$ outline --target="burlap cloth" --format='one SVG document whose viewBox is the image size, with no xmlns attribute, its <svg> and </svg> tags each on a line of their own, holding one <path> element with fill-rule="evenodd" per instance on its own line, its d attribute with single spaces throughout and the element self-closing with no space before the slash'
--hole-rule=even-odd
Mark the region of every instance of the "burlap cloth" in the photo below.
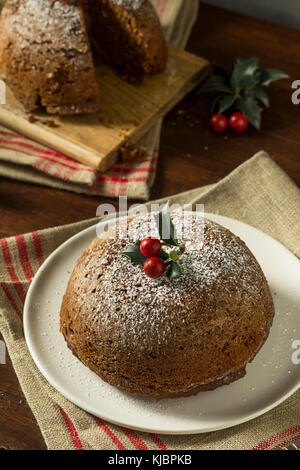
<svg viewBox="0 0 300 470">
<path fill-rule="evenodd" d="M 103 174 L 96 171 L 17 133 L 10 130 L 0 124 L 0 175 L 10 178 L 48 186 L 55 188 L 91 195 L 100 195 L 114 197 L 125 195 L 132 199 L 148 200 L 150 189 L 155 179 L 159 149 L 160 133 L 162 120 L 159 120 L 155 126 L 135 145 L 139 147 L 147 147 L 146 156 L 138 160 L 130 162 L 119 162 Z M 184 48 L 188 40 L 192 28 L 197 17 L 199 0 L 151 0 L 155 7 L 160 18 L 165 35 L 169 43 L 179 48 Z M 0 11 L 6 1 L 0 0 Z"/>
<path fill-rule="evenodd" d="M 277 408 L 254 420 L 229 429 L 205 434 L 186 436 L 174 436 L 158 435 L 131 431 L 95 418 L 83 411 L 60 395 L 43 377 L 37 369 L 28 351 L 24 338 L 21 319 L 23 304 L 28 286 L 32 277 L 45 258 L 64 241 L 81 230 L 95 223 L 99 219 L 92 219 L 71 225 L 58 227 L 1 240 L 0 267 L 0 328 L 6 343 L 15 370 L 26 398 L 36 418 L 49 449 L 214 449 L 271 449 L 290 442 L 300 437 L 300 390 Z M 232 217 L 255 226 L 278 240 L 300 258 L 300 191 L 290 179 L 265 152 L 260 152 L 243 164 L 217 184 L 196 189 L 171 197 L 172 201 L 183 203 L 204 203 L 206 211 Z M 274 259 L 274 269 L 278 268 Z"/>
</svg>

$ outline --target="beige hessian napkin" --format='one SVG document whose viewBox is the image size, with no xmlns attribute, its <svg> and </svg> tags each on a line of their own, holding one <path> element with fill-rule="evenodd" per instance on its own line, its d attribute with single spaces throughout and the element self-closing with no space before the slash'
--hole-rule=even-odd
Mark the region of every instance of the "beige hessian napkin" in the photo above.
<svg viewBox="0 0 300 470">
<path fill-rule="evenodd" d="M 99 219 L 93 219 L 71 225 L 59 227 L 1 240 L 0 245 L 0 328 L 6 343 L 15 370 L 26 398 L 38 422 L 49 449 L 186 449 L 273 449 L 297 439 L 300 433 L 300 390 L 282 404 L 266 414 L 251 421 L 226 430 L 203 434 L 187 436 L 172 436 L 151 434 L 133 431 L 113 425 L 90 415 L 67 400 L 48 383 L 37 369 L 28 351 L 24 338 L 21 319 L 24 299 L 31 278 L 47 256 L 64 241 L 81 230 L 95 223 Z M 255 226 L 277 239 L 300 258 L 300 191 L 290 179 L 265 152 L 260 152 L 239 167 L 228 176 L 215 185 L 195 189 L 172 197 L 172 201 L 183 203 L 204 203 L 206 211 L 232 217 Z"/>
<path fill-rule="evenodd" d="M 162 120 L 159 120 L 155 126 L 137 143 L 137 147 L 147 147 L 146 156 L 138 160 L 124 163 L 120 162 L 102 174 L 38 143 L 0 125 L 0 175 L 11 178 L 84 194 L 114 197 L 125 195 L 132 199 L 138 199 L 145 200 L 149 199 L 149 191 L 155 179 L 159 149 L 160 133 Z M 179 48 L 184 48 L 188 40 L 192 28 L 197 17 L 199 0 L 151 0 L 155 7 L 160 18 L 165 35 L 169 43 Z M 6 0 L 0 0 L 0 10 L 4 4 Z"/>
</svg>

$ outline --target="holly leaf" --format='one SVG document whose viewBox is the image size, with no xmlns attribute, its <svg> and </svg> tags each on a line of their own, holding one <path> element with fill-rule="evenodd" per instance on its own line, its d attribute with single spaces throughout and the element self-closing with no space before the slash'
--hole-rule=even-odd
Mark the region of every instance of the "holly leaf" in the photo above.
<svg viewBox="0 0 300 470">
<path fill-rule="evenodd" d="M 217 105 L 226 95 L 222 94 L 217 94 L 219 95 L 216 95 L 212 102 L 211 107 L 211 114 L 213 114 Z"/>
<path fill-rule="evenodd" d="M 171 219 L 169 209 L 169 200 L 163 207 L 161 211 L 157 214 L 154 215 L 155 219 L 158 229 L 160 235 L 160 239 L 167 244 L 174 246 L 179 246 L 176 234 L 175 228 Z"/>
<path fill-rule="evenodd" d="M 243 64 L 248 62 L 249 61 L 249 57 L 237 57 L 235 60 L 235 64 L 239 66 L 241 66 Z"/>
<path fill-rule="evenodd" d="M 228 95 L 226 96 L 220 100 L 218 110 L 219 114 L 222 114 L 234 104 L 237 99 L 238 98 L 234 95 Z"/>
<path fill-rule="evenodd" d="M 242 90 L 248 87 L 256 84 L 257 78 L 255 74 L 258 68 L 258 59 L 254 57 L 250 57 L 248 58 L 238 58 L 235 63 L 231 77 L 230 83 L 232 88 L 235 90 Z"/>
<path fill-rule="evenodd" d="M 223 67 L 218 65 L 217 64 L 214 68 L 215 75 L 219 76 L 219 75 L 223 76 L 226 80 L 229 85 L 230 79 L 230 71 L 229 71 Z"/>
<path fill-rule="evenodd" d="M 141 240 L 138 240 L 135 244 L 128 247 L 125 251 L 120 253 L 122 255 L 128 257 L 131 261 L 132 263 L 145 265 L 144 264 L 147 258 L 141 253 L 140 248 Z"/>
<path fill-rule="evenodd" d="M 173 261 L 177 261 L 180 257 L 176 251 L 174 250 L 172 250 L 169 254 L 168 256 L 170 260 L 171 259 Z"/>
<path fill-rule="evenodd" d="M 255 98 L 253 96 L 249 95 L 244 95 L 242 98 L 237 101 L 237 109 L 239 109 L 247 118 L 250 123 L 258 130 L 260 130 L 261 126 L 261 110 L 258 105 Z"/>
<path fill-rule="evenodd" d="M 260 87 L 265 87 L 278 80 L 289 78 L 287 74 L 280 70 L 272 68 L 266 69 L 259 66 L 259 59 L 255 57 L 240 57 L 236 59 L 232 70 L 228 71 L 221 67 L 216 66 L 214 75 L 207 79 L 198 92 L 215 91 L 216 93 L 212 105 L 211 112 L 214 113 L 216 109 L 219 114 L 222 114 L 232 107 L 238 109 L 247 117 L 249 121 L 256 129 L 260 130 L 261 126 L 261 102 L 266 108 L 270 105 L 268 97 L 264 90 Z"/>
<path fill-rule="evenodd" d="M 202 93 L 210 91 L 223 92 L 221 93 L 231 94 L 234 92 L 233 91 L 230 86 L 230 85 L 225 77 L 221 75 L 212 75 L 212 76 L 208 78 L 198 90 L 198 93 Z"/>
<path fill-rule="evenodd" d="M 270 103 L 269 104 L 269 99 L 266 92 L 263 89 L 256 87 L 253 89 L 253 93 L 256 99 L 260 101 L 264 106 L 268 108 Z"/>
<path fill-rule="evenodd" d="M 266 69 L 260 68 L 257 73 L 257 77 L 259 86 L 267 86 L 271 84 L 272 82 L 283 79 L 289 78 L 289 75 L 277 69 L 272 68 Z"/>
<path fill-rule="evenodd" d="M 161 251 L 159 255 L 159 259 L 160 258 L 164 261 L 168 260 L 169 259 L 169 255 L 166 251 L 162 250 Z"/>
<path fill-rule="evenodd" d="M 176 261 L 172 261 L 172 262 L 167 269 L 167 271 L 166 273 L 169 280 L 177 279 L 181 277 L 183 275 L 183 271 L 180 264 Z"/>
</svg>

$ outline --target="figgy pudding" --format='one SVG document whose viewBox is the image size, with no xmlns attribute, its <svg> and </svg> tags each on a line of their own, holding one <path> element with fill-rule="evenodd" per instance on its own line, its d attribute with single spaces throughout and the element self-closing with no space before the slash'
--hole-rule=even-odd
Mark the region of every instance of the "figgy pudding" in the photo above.
<svg viewBox="0 0 300 470">
<path fill-rule="evenodd" d="M 83 113 L 95 113 L 100 110 L 101 76 L 96 80 L 95 64 L 104 60 L 124 76 L 134 82 L 142 82 L 145 76 L 164 70 L 167 60 L 167 47 L 156 11 L 149 0 L 8 0 L 1 13 L 0 20 L 0 78 L 6 81 L 16 97 L 24 106 L 26 111 L 32 111 L 44 105 L 47 112 L 68 115 Z"/>
<path fill-rule="evenodd" d="M 267 338 L 274 314 L 274 307 L 270 291 L 263 272 L 255 258 L 243 241 L 223 227 L 209 220 L 191 214 L 185 217 L 188 221 L 188 229 L 185 233 L 185 239 L 178 238 L 178 261 L 173 261 L 162 257 L 166 267 L 165 273 L 157 279 L 147 276 L 141 263 L 135 262 L 123 255 L 132 241 L 118 228 L 112 238 L 101 239 L 97 237 L 89 245 L 78 261 L 70 280 L 61 307 L 61 330 L 71 350 L 85 365 L 107 382 L 132 394 L 160 398 L 188 396 L 227 384 L 244 376 L 246 372 L 246 366 L 255 356 Z M 152 214 L 131 219 L 127 227 L 136 234 L 136 240 L 142 240 L 155 230 L 156 223 Z M 182 212 L 171 214 L 175 230 L 182 224 Z M 170 275 L 170 264 L 174 262 L 180 264 L 181 275 L 175 276 Z M 173 247 L 167 247 L 167 253 L 174 252 Z"/>
</svg>

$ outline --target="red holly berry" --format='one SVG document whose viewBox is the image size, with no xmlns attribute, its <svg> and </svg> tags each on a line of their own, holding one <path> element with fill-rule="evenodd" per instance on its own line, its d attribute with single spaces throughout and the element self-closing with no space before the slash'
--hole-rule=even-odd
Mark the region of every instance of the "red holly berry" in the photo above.
<svg viewBox="0 0 300 470">
<path fill-rule="evenodd" d="M 146 275 L 150 277 L 155 279 L 159 278 L 164 274 L 166 267 L 164 263 L 160 258 L 156 257 L 151 257 L 146 260 L 144 264 L 144 271 Z"/>
<path fill-rule="evenodd" d="M 218 133 L 223 132 L 226 130 L 228 124 L 226 116 L 225 116 L 222 114 L 215 114 L 211 117 L 210 121 L 210 125 L 213 130 Z"/>
<path fill-rule="evenodd" d="M 146 237 L 148 238 L 143 239 L 140 245 L 140 250 L 143 255 L 148 258 L 154 257 L 159 255 L 161 250 L 162 245 L 159 239 L 154 238 L 150 237 Z"/>
<path fill-rule="evenodd" d="M 248 125 L 248 119 L 240 112 L 236 112 L 232 114 L 229 119 L 229 125 L 231 129 L 235 132 L 239 133 L 245 131 Z"/>
</svg>

